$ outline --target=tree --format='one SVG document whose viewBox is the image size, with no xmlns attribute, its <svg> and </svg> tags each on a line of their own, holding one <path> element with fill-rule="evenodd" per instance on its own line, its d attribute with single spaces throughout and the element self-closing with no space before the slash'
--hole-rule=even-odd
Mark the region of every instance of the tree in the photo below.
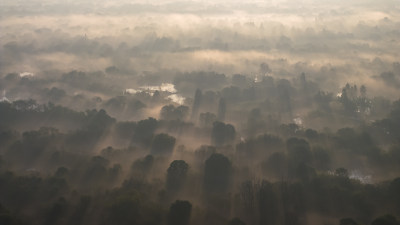
<svg viewBox="0 0 400 225">
<path fill-rule="evenodd" d="M 145 176 L 147 175 L 153 166 L 154 161 L 154 157 L 152 155 L 148 155 L 142 159 L 139 159 L 132 163 L 134 164 L 131 165 L 131 169 L 134 174 L 137 174 L 144 177 Z"/>
<path fill-rule="evenodd" d="M 342 104 L 346 113 L 350 116 L 354 116 L 355 112 L 357 111 L 357 107 L 354 101 L 357 96 L 357 89 L 356 85 L 352 86 L 348 85 L 350 84 L 345 84 L 347 85 L 342 89 L 342 92 L 339 98 L 339 100 Z"/>
<path fill-rule="evenodd" d="M 135 129 L 134 134 L 132 138 L 132 142 L 135 143 L 148 147 L 151 145 L 154 133 L 158 125 L 158 123 L 156 119 L 150 117 L 149 119 L 139 121 L 136 126 Z"/>
<path fill-rule="evenodd" d="M 389 189 L 391 194 L 390 194 L 397 204 L 396 204 L 399 210 L 400 208 L 400 177 L 396 177 L 390 184 Z"/>
<path fill-rule="evenodd" d="M 53 87 L 53 88 L 47 91 L 47 95 L 48 95 L 50 101 L 56 103 L 66 96 L 66 92 L 62 89 L 56 88 L 58 87 Z"/>
<path fill-rule="evenodd" d="M 264 173 L 277 179 L 281 179 L 285 177 L 287 172 L 287 159 L 285 154 L 281 152 L 276 152 L 269 156 L 269 157 L 266 161 L 261 164 L 261 167 Z"/>
<path fill-rule="evenodd" d="M 340 225 L 358 225 L 358 223 L 357 223 L 351 218 L 344 218 L 340 220 Z"/>
<path fill-rule="evenodd" d="M 190 202 L 177 200 L 175 203 L 171 204 L 168 215 L 168 220 L 167 224 L 170 225 L 187 225 L 189 224 L 192 206 Z"/>
<path fill-rule="evenodd" d="M 114 124 L 116 120 L 108 115 L 106 111 L 102 109 L 98 110 L 100 111 L 94 110 L 90 110 L 86 111 L 86 115 L 88 123 L 87 128 L 89 131 L 99 135 L 103 134 L 103 132 L 113 124 Z"/>
<path fill-rule="evenodd" d="M 108 166 L 109 162 L 108 160 L 100 156 L 93 156 L 86 170 L 85 174 L 83 178 L 83 182 L 86 182 L 88 186 L 89 185 L 98 184 L 106 178 L 107 174 L 107 169 L 106 167 Z"/>
<path fill-rule="evenodd" d="M 177 140 L 173 137 L 169 135 L 164 133 L 159 133 L 161 134 L 156 135 L 153 140 L 151 149 L 151 153 L 157 155 L 170 155 L 173 151 L 176 141 Z"/>
<path fill-rule="evenodd" d="M 275 151 L 279 151 L 283 150 L 284 146 L 283 142 L 279 137 L 267 134 L 262 134 L 264 135 L 260 135 L 255 138 L 246 139 L 245 141 L 242 141 L 236 145 L 236 148 L 237 152 L 247 157 L 254 158 L 260 158 L 260 157 L 264 158 L 268 154 Z"/>
<path fill-rule="evenodd" d="M 343 168 L 339 168 L 335 170 L 335 175 L 340 177 L 347 178 L 348 178 L 349 175 L 347 169 Z"/>
<path fill-rule="evenodd" d="M 194 100 L 193 104 L 192 111 L 191 119 L 192 121 L 197 117 L 201 102 L 202 102 L 202 93 L 200 89 L 196 89 Z"/>
<path fill-rule="evenodd" d="M 366 94 L 367 90 L 365 85 L 362 85 L 360 88 L 360 94 L 362 98 L 366 98 Z"/>
<path fill-rule="evenodd" d="M 226 103 L 224 98 L 221 98 L 219 101 L 218 107 L 218 111 L 217 118 L 219 121 L 223 121 L 225 120 L 226 112 L 227 108 Z"/>
<path fill-rule="evenodd" d="M 229 221 L 228 225 L 246 225 L 246 223 L 245 223 L 241 220 L 238 218 L 233 218 L 233 219 Z"/>
<path fill-rule="evenodd" d="M 180 190 L 182 187 L 185 181 L 187 172 L 188 172 L 189 166 L 184 160 L 174 160 L 170 165 L 167 171 L 167 190 L 172 192 L 176 192 Z"/>
<path fill-rule="evenodd" d="M 297 138 L 289 138 L 287 141 L 287 145 L 288 155 L 289 159 L 293 165 L 297 166 L 301 163 L 310 163 L 312 159 L 312 155 L 310 150 L 310 146 L 308 142 L 306 140 Z"/>
<path fill-rule="evenodd" d="M 0 224 L 3 225 L 17 225 L 21 223 L 18 223 L 16 218 L 10 213 L 8 209 L 4 208 L 0 203 Z"/>
<path fill-rule="evenodd" d="M 229 86 L 231 87 L 226 87 L 222 89 L 221 94 L 221 96 L 229 102 L 238 102 L 241 98 L 241 91 L 239 87 L 233 86 Z"/>
<path fill-rule="evenodd" d="M 216 149 L 215 146 L 202 145 L 197 149 L 196 149 L 194 153 L 195 157 L 195 162 L 199 165 L 197 166 L 203 165 L 206 160 L 213 154 L 216 153 Z"/>
<path fill-rule="evenodd" d="M 73 212 L 68 221 L 70 225 L 76 225 L 83 224 L 84 219 L 87 212 L 90 206 L 91 202 L 91 197 L 89 196 L 82 196 L 77 204 L 78 205 L 75 205 Z"/>
<path fill-rule="evenodd" d="M 291 116 L 292 110 L 292 102 L 291 104 L 292 95 L 294 91 L 293 87 L 291 85 L 290 81 L 289 81 L 285 79 L 280 79 L 277 84 L 277 89 L 278 99 L 279 108 L 280 112 L 285 113 L 289 113 Z"/>
<path fill-rule="evenodd" d="M 234 74 L 232 77 L 232 84 L 234 85 L 242 88 L 246 86 L 248 82 L 248 80 L 246 76 L 244 75 L 238 74 Z"/>
<path fill-rule="evenodd" d="M 139 199 L 136 198 L 136 196 L 132 196 L 126 197 L 122 196 L 114 199 L 112 200 L 114 201 L 111 205 L 109 209 L 107 210 L 108 216 L 108 224 L 123 225 L 139 224 L 142 218 L 141 217 L 140 211 L 141 207 Z"/>
<path fill-rule="evenodd" d="M 55 173 L 54 176 L 56 177 L 63 178 L 67 176 L 69 172 L 69 169 L 65 167 L 59 167 Z"/>
<path fill-rule="evenodd" d="M 214 153 L 206 160 L 205 164 L 204 183 L 205 187 L 205 191 L 210 193 L 222 193 L 228 190 L 231 183 L 232 171 L 232 166 L 230 160 L 222 154 Z"/>
<path fill-rule="evenodd" d="M 221 146 L 225 144 L 228 144 L 234 141 L 236 133 L 235 128 L 230 124 L 226 124 L 222 122 L 217 121 L 213 123 L 213 127 L 211 137 L 213 145 L 214 144 L 217 146 Z"/>
<path fill-rule="evenodd" d="M 301 163 L 295 168 L 294 173 L 295 177 L 302 180 L 303 181 L 308 181 L 312 178 L 316 176 L 316 172 L 315 169 L 308 165 L 304 163 Z M 292 172 L 293 174 L 293 171 Z"/>
<path fill-rule="evenodd" d="M 315 148 L 313 152 L 314 163 L 312 164 L 314 165 L 316 169 L 323 170 L 329 170 L 330 168 L 331 162 L 331 158 L 329 154 L 325 149 L 321 148 Z"/>
<path fill-rule="evenodd" d="M 122 170 L 122 166 L 119 164 L 114 164 L 113 167 L 108 169 L 108 173 L 109 181 L 112 183 L 116 181 L 117 181 L 117 180 L 121 174 Z"/>
<path fill-rule="evenodd" d="M 207 112 L 205 113 L 200 113 L 199 120 L 201 126 L 208 127 L 212 125 L 217 119 L 216 115 L 213 113 Z"/>
<path fill-rule="evenodd" d="M 371 224 L 372 225 L 400 225 L 400 223 L 393 215 L 387 214 L 389 215 L 382 216 L 375 219 Z"/>
<path fill-rule="evenodd" d="M 46 225 L 50 225 L 57 224 L 58 221 L 63 217 L 64 217 L 67 211 L 68 204 L 64 198 L 59 198 L 53 205 L 52 207 L 47 214 L 44 224 Z"/>
<path fill-rule="evenodd" d="M 278 199 L 273 189 L 273 185 L 267 181 L 263 180 L 265 181 L 262 181 L 259 189 L 257 194 L 258 200 L 259 211 L 260 219 L 259 224 L 261 225 L 276 224 L 277 217 L 279 212 L 278 207 Z"/>
<path fill-rule="evenodd" d="M 314 100 L 317 105 L 318 105 L 319 109 L 320 109 L 326 112 L 330 112 L 331 110 L 330 103 L 332 102 L 333 98 L 332 93 L 326 93 L 322 91 L 318 91 L 316 95 L 315 93 Z"/>
<path fill-rule="evenodd" d="M 160 118 L 166 120 L 183 120 L 187 117 L 189 110 L 190 109 L 186 106 L 181 105 L 181 106 L 176 107 L 172 105 L 167 105 L 163 107 L 162 108 L 160 112 Z"/>
<path fill-rule="evenodd" d="M 261 111 L 259 108 L 254 108 L 256 109 L 252 109 L 248 116 L 247 121 L 247 128 L 248 136 L 253 136 L 260 132 L 264 131 L 266 127 L 266 124 L 264 120 L 263 119 Z"/>
<path fill-rule="evenodd" d="M 258 184 L 254 184 L 254 182 L 249 180 L 247 180 L 240 185 L 239 192 L 240 204 L 245 217 L 245 219 L 251 223 L 255 223 L 257 215 L 256 208 L 257 210 L 256 201 L 257 197 L 256 195 L 257 189 L 256 191 L 257 187 Z"/>
<path fill-rule="evenodd" d="M 264 76 L 265 76 L 269 73 L 271 73 L 271 69 L 270 69 L 268 64 L 266 63 L 261 63 L 260 66 L 259 70 L 261 75 Z"/>
</svg>

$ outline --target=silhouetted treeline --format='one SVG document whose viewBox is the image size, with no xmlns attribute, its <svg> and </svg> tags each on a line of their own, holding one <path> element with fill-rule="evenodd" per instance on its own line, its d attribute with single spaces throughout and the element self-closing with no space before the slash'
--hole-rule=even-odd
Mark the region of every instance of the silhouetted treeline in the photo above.
<svg viewBox="0 0 400 225">
<path fill-rule="evenodd" d="M 92 93 L 96 92 L 108 97 L 92 97 L 92 104 L 70 108 L 68 98 L 77 99 L 59 87 L 48 88 L 29 99 L 10 101 L 6 95 L 0 103 L 0 224 L 47 224 L 51 225 L 80 224 L 153 224 L 194 225 L 199 224 L 262 225 L 349 224 L 394 225 L 400 222 L 400 102 L 368 95 L 367 87 L 348 84 L 336 95 L 320 89 L 316 83 L 307 79 L 305 73 L 291 80 L 265 76 L 257 82 L 238 74 L 231 77 L 221 74 L 201 72 L 177 74 L 172 84 L 146 87 L 120 95 L 86 87 L 85 82 L 91 82 L 88 74 L 75 71 L 61 75 L 58 82 Z M 24 81 L 16 75 L 10 74 L 1 79 L 18 87 L 20 82 L 32 82 L 26 87 L 43 86 L 32 77 Z M 181 92 L 185 98 L 183 105 L 172 101 L 168 96 Z M 107 76 L 95 73 L 97 82 L 106 82 Z M 268 68 L 264 65 L 264 73 L 268 75 Z"/>
</svg>

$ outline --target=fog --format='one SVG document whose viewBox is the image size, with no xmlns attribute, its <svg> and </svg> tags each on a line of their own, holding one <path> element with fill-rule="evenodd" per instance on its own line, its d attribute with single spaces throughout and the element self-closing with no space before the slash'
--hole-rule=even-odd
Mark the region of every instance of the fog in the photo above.
<svg viewBox="0 0 400 225">
<path fill-rule="evenodd" d="M 213 1 L 205 0 L 117 1 L 1 0 L 0 9 L 0 224 L 86 224 L 158 224 L 177 225 L 216 224 L 243 225 L 370 224 L 375 225 L 400 224 L 400 10 L 399 0 L 329 0 Z"/>
<path fill-rule="evenodd" d="M 112 3 L 107 1 L 96 2 L 86 1 L 69 3 L 53 1 L 36 3 L 30 0 L 28 5 L 23 2 L 5 1 L 0 26 L 2 33 L 1 38 L 2 48 L 1 69 L 3 73 L 30 71 L 39 73 L 45 70 L 79 70 L 83 71 L 100 70 L 113 65 L 131 74 L 135 72 L 172 70 L 183 71 L 208 70 L 228 74 L 239 73 L 254 77 L 258 72 L 260 63 L 266 62 L 270 65 L 273 75 L 288 77 L 304 72 L 320 80 L 323 85 L 336 89 L 348 82 L 381 83 L 371 77 L 393 70 L 393 63 L 398 61 L 398 41 L 399 33 L 398 5 L 396 1 L 375 2 L 361 1 L 304 1 L 300 2 L 282 1 L 263 2 L 253 1 L 243 3 L 238 1 L 222 2 L 193 1 L 181 2 L 168 1 L 139 3 L 131 2 Z M 330 76 L 320 75 L 323 68 L 336 71 Z M 370 88 L 374 93 L 382 91 L 382 85 L 374 89 L 374 84 Z M 387 90 L 387 95 L 395 94 L 393 90 Z"/>
</svg>

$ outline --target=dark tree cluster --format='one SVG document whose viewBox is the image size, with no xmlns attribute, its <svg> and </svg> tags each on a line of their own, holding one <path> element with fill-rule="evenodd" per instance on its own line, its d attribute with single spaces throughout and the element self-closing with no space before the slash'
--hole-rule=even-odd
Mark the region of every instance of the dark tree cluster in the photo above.
<svg viewBox="0 0 400 225">
<path fill-rule="evenodd" d="M 14 101 L 4 97 L 0 104 L 0 224 L 13 225 L 145 224 L 196 225 L 204 224 L 217 225 L 296 225 L 317 224 L 360 225 L 399 225 L 400 213 L 400 102 L 369 95 L 367 87 L 347 83 L 337 95 L 322 89 L 303 73 L 292 79 L 272 78 L 270 66 L 262 64 L 259 71 L 264 75 L 256 81 L 244 75 L 229 76 L 212 72 L 168 73 L 167 77 L 174 83 L 175 90 L 164 90 L 158 86 L 149 86 L 162 83 L 162 76 L 157 74 L 135 77 L 143 90 L 120 93 L 124 86 L 113 92 L 116 84 L 110 77 L 126 81 L 122 71 L 115 67 L 108 68 L 103 72 L 68 72 L 53 79 L 37 78 L 23 78 L 11 73 L 1 78 L 1 87 L 10 87 L 10 98 L 28 86 L 32 96 Z M 185 100 L 180 104 L 167 98 L 174 94 L 182 94 Z M 71 94 L 80 89 L 82 94 Z M 158 40 L 163 43 L 169 40 Z"/>
</svg>

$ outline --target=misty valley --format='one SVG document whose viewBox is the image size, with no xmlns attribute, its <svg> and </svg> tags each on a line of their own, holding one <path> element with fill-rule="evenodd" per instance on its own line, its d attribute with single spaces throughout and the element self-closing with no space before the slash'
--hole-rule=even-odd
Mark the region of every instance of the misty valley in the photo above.
<svg viewBox="0 0 400 225">
<path fill-rule="evenodd" d="M 75 1 L 3 0 L 0 9 L 0 225 L 315 225 L 400 225 L 400 4 L 394 0 L 302 1 L 196 1 L 102 1 L 79 0 Z"/>
</svg>

